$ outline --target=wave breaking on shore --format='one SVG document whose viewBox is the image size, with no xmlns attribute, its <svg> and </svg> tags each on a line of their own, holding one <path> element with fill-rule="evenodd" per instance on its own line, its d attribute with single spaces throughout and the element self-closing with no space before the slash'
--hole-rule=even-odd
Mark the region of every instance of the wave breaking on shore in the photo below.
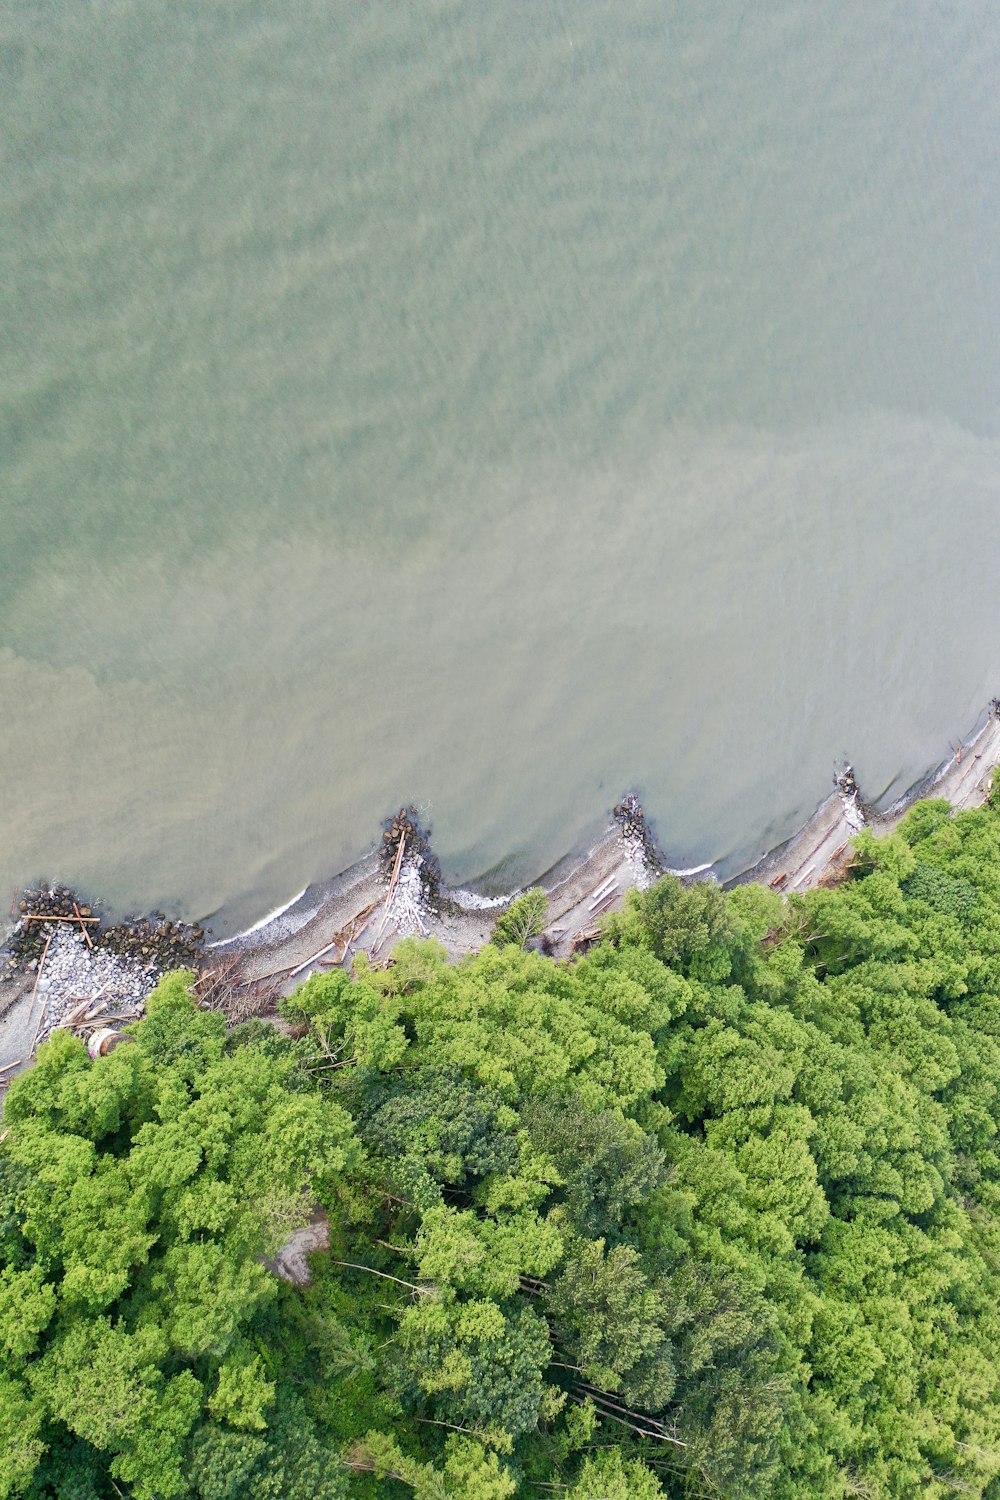
<svg viewBox="0 0 1000 1500">
<path fill-rule="evenodd" d="M 891 830 L 914 802 L 929 795 L 945 797 L 957 808 L 977 805 L 986 799 L 989 774 L 1000 758 L 1000 719 L 992 704 L 963 745 L 882 812 L 866 806 L 850 766 L 835 776 L 835 788 L 800 829 L 750 867 L 722 882 L 730 886 L 755 879 L 782 890 L 795 891 L 837 876 L 847 862 L 852 839 L 864 826 L 883 833 Z M 643 888 L 665 872 L 684 880 L 723 879 L 713 861 L 677 869 L 666 861 L 633 793 L 616 806 L 612 823 L 601 839 L 578 856 L 567 856 L 532 883 L 545 891 L 549 901 L 549 932 L 554 951 L 567 954 L 603 913 L 621 902 L 629 888 Z M 224 951 L 266 951 L 272 955 L 291 940 L 293 925 L 304 940 L 317 929 L 378 898 L 380 888 L 377 857 L 373 853 L 336 877 L 326 888 L 310 887 L 282 909 L 281 917 L 272 930 L 265 920 L 214 946 Z M 504 895 L 483 895 L 473 890 L 440 886 L 438 903 L 399 902 L 397 937 L 414 933 L 438 937 L 453 956 L 459 957 L 488 941 L 493 919 L 528 887 L 523 886 Z M 389 919 L 396 928 L 396 900 Z"/>
<path fill-rule="evenodd" d="M 390 963 L 394 944 L 410 936 L 435 938 L 453 960 L 471 954 L 490 940 L 495 920 L 526 888 L 495 896 L 443 885 L 429 835 L 411 805 L 385 821 L 380 842 L 358 862 L 327 881 L 310 885 L 238 934 L 204 945 L 209 963 L 238 989 L 273 997 L 291 990 L 310 974 L 336 967 L 349 968 L 359 953 L 376 966 Z M 680 869 L 669 866 L 634 792 L 615 805 L 610 826 L 585 853 L 567 856 L 534 881 L 547 899 L 546 925 L 538 940 L 545 952 L 564 959 L 585 950 L 599 936 L 602 917 L 621 906 L 630 889 L 645 889 L 665 872 L 687 881 L 716 880 L 729 886 L 754 881 L 787 895 L 842 879 L 852 859 L 852 842 L 861 829 L 890 833 L 914 802 L 930 795 L 950 801 L 956 810 L 979 805 L 988 797 L 993 769 L 1000 761 L 1000 703 L 995 699 L 968 738 L 942 763 L 883 811 L 867 806 L 850 765 L 835 774 L 834 788 L 799 830 L 744 871 L 725 880 L 713 862 Z M 29 1024 L 21 1013 L 28 994 L 46 993 L 37 959 L 34 974 L 22 974 L 21 993 L 8 984 L 8 1006 L 0 1006 L 0 1086 L 30 1060 L 32 1034 L 44 1034 L 60 1017 Z M 72 955 L 66 970 L 78 985 L 82 956 Z M 140 920 L 134 942 L 150 937 Z"/>
</svg>

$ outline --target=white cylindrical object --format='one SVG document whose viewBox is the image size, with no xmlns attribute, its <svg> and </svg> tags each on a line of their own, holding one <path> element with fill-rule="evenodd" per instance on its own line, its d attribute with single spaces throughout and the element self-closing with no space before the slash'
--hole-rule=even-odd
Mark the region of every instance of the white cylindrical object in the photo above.
<svg viewBox="0 0 1000 1500">
<path fill-rule="evenodd" d="M 120 1043 L 135 1040 L 132 1037 L 108 1027 L 96 1030 L 92 1033 L 88 1042 L 88 1053 L 92 1060 L 108 1055 Z"/>
</svg>

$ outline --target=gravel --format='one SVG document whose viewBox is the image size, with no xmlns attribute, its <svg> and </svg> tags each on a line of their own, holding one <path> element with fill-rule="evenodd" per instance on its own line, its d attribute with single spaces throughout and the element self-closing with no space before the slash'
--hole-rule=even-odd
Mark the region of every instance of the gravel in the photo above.
<svg viewBox="0 0 1000 1500">
<path fill-rule="evenodd" d="M 85 1013 L 92 1021 L 107 1016 L 125 1016 L 137 1019 L 143 1012 L 146 998 L 161 977 L 161 970 L 155 965 L 121 957 L 99 948 L 90 949 L 81 935 L 68 928 L 57 932 L 51 938 L 37 987 L 37 997 L 44 1005 L 39 1043 L 85 1000 L 93 1001 Z"/>
</svg>

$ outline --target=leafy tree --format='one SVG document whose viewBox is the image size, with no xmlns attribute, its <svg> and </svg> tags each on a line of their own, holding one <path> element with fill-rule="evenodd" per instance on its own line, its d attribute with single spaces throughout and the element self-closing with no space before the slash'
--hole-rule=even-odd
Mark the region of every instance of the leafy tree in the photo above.
<svg viewBox="0 0 1000 1500">
<path fill-rule="evenodd" d="M 394 1480 L 410 1489 L 415 1500 L 508 1500 L 516 1491 L 516 1482 L 504 1468 L 494 1453 L 487 1453 L 477 1444 L 461 1437 L 448 1437 L 442 1471 L 407 1455 L 390 1436 L 371 1431 L 356 1447 L 349 1462 L 357 1471 L 374 1473 L 379 1480 Z"/>
<path fill-rule="evenodd" d="M 649 1284 L 636 1250 L 622 1245 L 607 1253 L 603 1241 L 581 1242 L 570 1255 L 547 1300 L 554 1329 L 561 1347 L 590 1384 L 610 1393 L 620 1393 L 627 1404 L 649 1411 L 660 1411 L 668 1404 L 677 1378 L 669 1340 L 664 1325 L 669 1317 L 661 1294 Z"/>
<path fill-rule="evenodd" d="M 607 1236 L 617 1234 L 629 1210 L 645 1201 L 667 1179 L 666 1156 L 657 1139 L 617 1112 L 588 1110 L 573 1100 L 530 1099 L 520 1114 L 538 1147 L 554 1161 L 564 1191 L 562 1195 L 574 1226 L 586 1236 Z"/>
<path fill-rule="evenodd" d="M 500 1096 L 467 1080 L 459 1068 L 426 1066 L 382 1079 L 364 1091 L 355 1107 L 358 1132 L 372 1159 L 378 1161 L 387 1178 L 427 1208 L 442 1201 L 445 1188 L 461 1188 L 470 1192 L 486 1178 L 512 1170 L 518 1161 L 517 1115 L 506 1106 Z"/>
<path fill-rule="evenodd" d="M 578 1478 L 568 1491 L 569 1500 L 656 1500 L 664 1494 L 654 1474 L 639 1461 L 624 1459 L 618 1450 L 610 1449 L 585 1460 Z"/>
<path fill-rule="evenodd" d="M 725 893 L 713 881 L 684 886 L 674 877 L 666 877 L 644 892 L 630 892 L 623 915 L 610 918 L 606 926 L 612 942 L 648 946 L 662 962 L 689 978 L 720 982 L 732 975 L 734 963 L 745 945 L 743 925 Z"/>
<path fill-rule="evenodd" d="M 548 898 L 543 890 L 536 887 L 523 892 L 497 918 L 491 940 L 497 946 L 513 944 L 521 948 L 532 938 L 542 933 L 546 924 L 548 909 Z"/>
<path fill-rule="evenodd" d="M 349 1495 L 347 1468 L 338 1455 L 321 1442 L 301 1400 L 286 1390 L 277 1402 L 277 1415 L 265 1435 L 236 1431 L 210 1423 L 200 1429 L 192 1445 L 192 1475 L 198 1500 L 345 1500 Z"/>
<path fill-rule="evenodd" d="M 446 1422 L 475 1431 L 507 1447 L 503 1434 L 515 1438 L 535 1428 L 543 1402 L 543 1374 L 551 1353 L 546 1325 L 531 1307 L 508 1308 L 488 1299 L 457 1301 L 424 1299 L 406 1313 L 400 1323 L 404 1396 L 413 1404 L 428 1404 Z"/>
</svg>

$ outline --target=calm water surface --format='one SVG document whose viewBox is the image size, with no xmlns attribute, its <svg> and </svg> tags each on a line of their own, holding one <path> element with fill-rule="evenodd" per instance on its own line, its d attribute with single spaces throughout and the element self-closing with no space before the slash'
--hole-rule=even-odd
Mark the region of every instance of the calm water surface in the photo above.
<svg viewBox="0 0 1000 1500">
<path fill-rule="evenodd" d="M 23 0 L 0 14 L 0 890 L 43 874 L 122 903 L 222 912 L 217 931 L 240 924 L 367 849 L 383 811 L 412 798 L 428 812 L 447 877 L 506 885 L 537 873 L 603 819 L 625 785 L 639 787 L 674 862 L 752 858 L 812 810 L 845 751 L 871 794 L 899 790 L 939 758 L 1000 686 L 1000 13 L 993 0 L 689 5 L 678 0 L 219 1 Z"/>
</svg>

